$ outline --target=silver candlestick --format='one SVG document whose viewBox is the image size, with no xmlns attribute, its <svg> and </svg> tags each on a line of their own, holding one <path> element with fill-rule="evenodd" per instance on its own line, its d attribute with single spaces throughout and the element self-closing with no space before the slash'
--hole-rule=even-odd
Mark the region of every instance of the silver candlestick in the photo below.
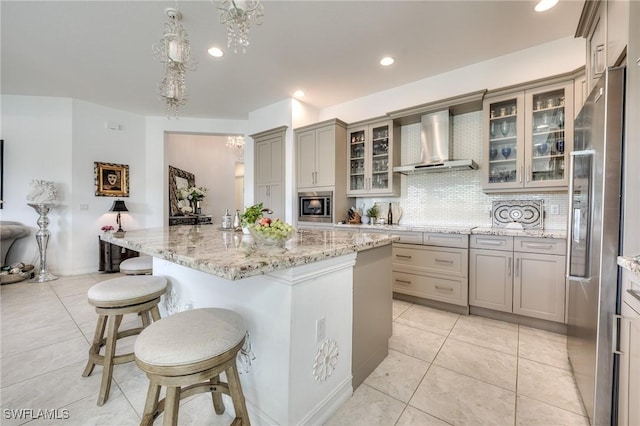
<svg viewBox="0 0 640 426">
<path fill-rule="evenodd" d="M 46 282 L 58 279 L 58 277 L 48 272 L 46 261 L 46 251 L 50 235 L 50 231 L 46 228 L 50 222 L 47 216 L 48 212 L 56 205 L 51 203 L 42 203 L 36 204 L 28 203 L 28 205 L 32 207 L 40 215 L 37 222 L 40 228 L 36 234 L 36 238 L 39 248 L 40 262 L 40 266 L 38 274 L 34 278 L 29 281 L 34 282 Z"/>
</svg>

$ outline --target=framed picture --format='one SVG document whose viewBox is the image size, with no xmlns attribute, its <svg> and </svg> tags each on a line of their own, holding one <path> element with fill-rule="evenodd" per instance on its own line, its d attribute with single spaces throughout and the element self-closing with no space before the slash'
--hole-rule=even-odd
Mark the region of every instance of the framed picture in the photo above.
<svg viewBox="0 0 640 426">
<path fill-rule="evenodd" d="M 170 216 L 178 216 L 183 214 L 180 208 L 178 196 L 178 190 L 181 188 L 186 188 L 195 186 L 195 176 L 191 173 L 169 165 L 169 186 Z"/>
<path fill-rule="evenodd" d="M 94 162 L 95 186 L 95 196 L 120 197 L 129 197 L 129 165 L 108 163 Z"/>
</svg>

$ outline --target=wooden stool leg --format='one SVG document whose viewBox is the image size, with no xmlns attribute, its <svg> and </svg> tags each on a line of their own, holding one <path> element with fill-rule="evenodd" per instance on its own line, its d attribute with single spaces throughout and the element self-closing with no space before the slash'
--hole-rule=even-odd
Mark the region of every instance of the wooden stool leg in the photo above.
<svg viewBox="0 0 640 426">
<path fill-rule="evenodd" d="M 158 403 L 161 387 L 154 383 L 151 379 L 148 390 L 142 418 L 141 422 L 141 426 L 152 426 L 156 412 L 158 408 Z"/>
<path fill-rule="evenodd" d="M 159 310 L 157 305 L 156 305 L 152 307 L 150 311 L 151 312 L 151 316 L 154 322 L 157 321 L 159 321 L 161 318 Z"/>
<path fill-rule="evenodd" d="M 123 315 L 112 315 L 108 317 L 106 346 L 103 361 L 103 370 L 102 379 L 97 404 L 100 406 L 104 405 L 108 397 L 110 391 L 113 368 L 113 359 L 115 355 L 117 335 L 117 331 Z"/>
<path fill-rule="evenodd" d="M 212 396 L 213 404 L 214 409 L 216 414 L 220 415 L 225 412 L 225 407 L 222 400 L 222 392 L 211 392 Z M 217 386 L 220 381 L 219 375 L 217 375 L 210 379 L 211 386 Z"/>
<path fill-rule="evenodd" d="M 225 371 L 229 385 L 229 389 L 233 403 L 236 416 L 236 420 L 239 420 L 243 426 L 250 426 L 250 422 L 240 381 L 235 362 Z"/>
<path fill-rule="evenodd" d="M 143 310 L 145 311 L 140 312 L 140 314 L 142 322 L 142 327 L 145 328 L 149 326 L 151 322 L 150 318 L 150 314 L 148 310 Z"/>
<path fill-rule="evenodd" d="M 167 388 L 167 393 L 165 399 L 165 406 L 164 415 L 163 426 L 177 426 L 179 404 L 180 400 L 180 387 L 175 387 L 171 386 Z"/>
<path fill-rule="evenodd" d="M 83 377 L 88 377 L 92 372 L 96 364 L 95 362 L 96 356 L 100 355 L 99 354 L 100 348 L 100 343 L 104 335 L 105 330 L 106 326 L 106 316 L 99 314 L 93 339 L 92 344 L 89 350 L 89 358 L 85 369 L 82 374 Z"/>
</svg>

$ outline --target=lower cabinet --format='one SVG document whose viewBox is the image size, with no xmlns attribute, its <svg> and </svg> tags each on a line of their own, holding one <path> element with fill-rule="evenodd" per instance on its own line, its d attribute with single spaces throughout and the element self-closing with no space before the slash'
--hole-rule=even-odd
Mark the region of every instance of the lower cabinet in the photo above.
<svg viewBox="0 0 640 426">
<path fill-rule="evenodd" d="M 112 272 L 120 272 L 119 266 L 122 261 L 132 257 L 136 257 L 140 254 L 136 251 L 125 248 L 102 240 L 98 236 L 99 244 L 99 266 L 98 270 L 111 273 Z"/>
<path fill-rule="evenodd" d="M 392 258 L 393 284 L 393 291 L 400 293 L 457 305 L 468 306 L 468 248 L 462 248 L 427 246 L 411 244 L 394 243 Z M 464 239 L 468 239 L 468 235 L 463 235 Z"/>
<path fill-rule="evenodd" d="M 469 254 L 469 305 L 558 322 L 564 322 L 565 296 L 565 256 L 563 255 L 566 245 L 565 240 L 498 236 L 481 236 L 473 235 L 471 239 Z"/>
<path fill-rule="evenodd" d="M 623 301 L 621 311 L 620 338 L 620 369 L 618 426 L 629 426 L 640 425 L 640 298 L 627 292 L 627 288 L 640 292 L 640 278 L 632 280 L 629 276 L 631 272 L 623 271 Z"/>
</svg>

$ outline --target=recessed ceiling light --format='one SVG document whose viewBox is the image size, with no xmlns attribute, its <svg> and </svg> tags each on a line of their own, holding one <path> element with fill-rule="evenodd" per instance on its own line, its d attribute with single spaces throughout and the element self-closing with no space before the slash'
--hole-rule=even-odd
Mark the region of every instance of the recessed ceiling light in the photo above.
<svg viewBox="0 0 640 426">
<path fill-rule="evenodd" d="M 388 57 L 384 57 L 380 60 L 380 64 L 384 66 L 389 66 L 395 63 L 395 59 L 391 57 L 387 56 Z"/>
<path fill-rule="evenodd" d="M 222 57 L 224 54 L 224 53 L 220 48 L 216 47 L 210 47 L 212 48 L 208 49 L 208 53 L 212 56 L 218 58 L 218 57 Z"/>
<path fill-rule="evenodd" d="M 293 97 L 298 98 L 303 98 L 305 95 L 304 91 L 300 90 L 296 90 L 293 94 Z"/>
<path fill-rule="evenodd" d="M 555 6 L 558 2 L 560 0 L 540 0 L 536 6 L 534 8 L 536 12 L 542 12 L 550 9 Z"/>
</svg>

